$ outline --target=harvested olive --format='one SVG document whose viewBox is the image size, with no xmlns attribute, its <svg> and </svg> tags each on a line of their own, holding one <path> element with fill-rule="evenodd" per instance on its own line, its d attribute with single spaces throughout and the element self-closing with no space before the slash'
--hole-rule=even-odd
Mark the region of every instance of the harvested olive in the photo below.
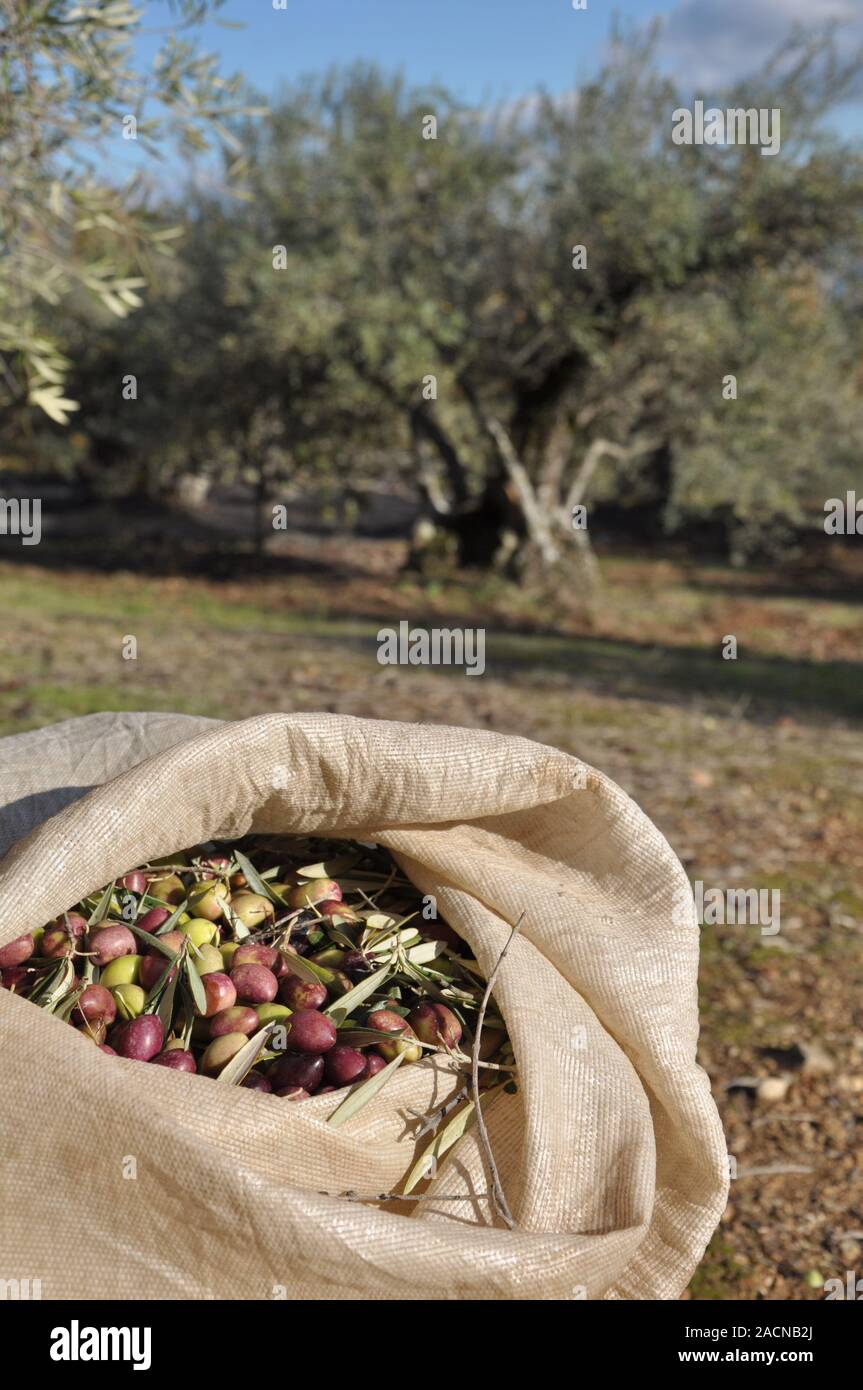
<svg viewBox="0 0 863 1390">
<path fill-rule="evenodd" d="M 299 1086 L 308 1091 L 314 1090 L 323 1079 L 325 1066 L 324 1059 L 321 1055 L 293 1055 L 279 1058 L 273 1065 L 269 1076 L 274 1089 Z"/>
<path fill-rule="evenodd" d="M 147 997 L 145 992 L 138 984 L 122 984 L 112 990 L 112 995 L 115 1001 L 118 1015 L 123 1019 L 130 1019 L 135 1018 L 143 1014 Z"/>
<path fill-rule="evenodd" d="M 231 979 L 235 987 L 237 996 L 240 1000 L 253 1004 L 270 1003 L 275 999 L 278 988 L 278 982 L 272 972 L 263 965 L 255 964 L 235 964 L 232 968 Z"/>
<path fill-rule="evenodd" d="M 414 1035 L 410 1026 L 404 1018 L 390 1010 L 380 1009 L 370 1013 L 368 1017 L 368 1026 L 377 1030 L 395 1034 L 402 1034 L 406 1040 L 389 1042 L 380 1041 L 377 1045 L 377 1050 L 386 1061 L 391 1061 L 398 1055 L 404 1053 L 408 1062 L 419 1061 L 422 1055 L 422 1050 L 415 1042 L 411 1044 L 407 1039 L 412 1039 Z"/>
<path fill-rule="evenodd" d="M 328 991 L 322 983 L 301 980 L 298 976 L 290 974 L 279 983 L 279 997 L 292 1011 L 301 1010 L 319 1010 L 326 1005 L 328 998 Z"/>
<path fill-rule="evenodd" d="M 248 1039 L 244 1033 L 235 1032 L 222 1035 L 212 1041 L 203 1053 L 200 1062 L 200 1070 L 206 1075 L 216 1075 L 247 1043 Z"/>
<path fill-rule="evenodd" d="M 419 1039 L 426 1043 L 453 1048 L 461 1041 L 462 1027 L 456 1015 L 447 1007 L 438 1003 L 422 1002 L 408 1016 L 408 1022 Z"/>
<path fill-rule="evenodd" d="M 156 898 L 165 903 L 176 905 L 182 902 L 186 897 L 186 891 L 182 881 L 175 873 L 151 879 L 146 890 L 149 896 Z"/>
<path fill-rule="evenodd" d="M 156 1015 L 144 1015 L 115 1026 L 111 1036 L 111 1044 L 121 1057 L 148 1062 L 161 1050 L 164 1037 L 163 1025 Z"/>
<path fill-rule="evenodd" d="M 95 964 L 101 967 L 120 957 L 134 955 L 137 949 L 135 937 L 126 927 L 119 925 L 112 925 L 95 934 L 91 931 L 89 949 Z"/>
<path fill-rule="evenodd" d="M 229 897 L 229 891 L 226 885 L 220 881 L 210 881 L 197 884 L 189 891 L 188 902 L 189 910 L 193 917 L 218 922 L 223 916 L 222 907 Z"/>
<path fill-rule="evenodd" d="M 210 1018 L 210 1037 L 214 1038 L 233 1032 L 243 1033 L 248 1036 L 257 1031 L 261 1025 L 255 1009 L 247 1006 L 235 1006 L 224 1009 Z"/>
<path fill-rule="evenodd" d="M 172 915 L 168 909 L 159 907 L 154 907 L 142 915 L 138 920 L 136 924 L 140 929 L 150 933 L 155 933 L 168 919 Z"/>
<path fill-rule="evenodd" d="M 244 964 L 259 964 L 272 971 L 278 960 L 278 951 L 274 948 L 261 943 L 241 943 L 237 947 L 232 957 L 232 969 Z"/>
<path fill-rule="evenodd" d="M 237 1000 L 237 992 L 233 982 L 226 974 L 219 972 L 212 972 L 203 977 L 202 982 L 206 997 L 206 1004 L 205 1017 L 210 1018 L 226 1009 L 233 1007 Z"/>
<path fill-rule="evenodd" d="M 270 1081 L 260 1073 L 255 1071 L 251 1071 L 246 1075 L 241 1084 L 245 1088 L 268 1093 L 272 1092 L 272 1085 Z"/>
<path fill-rule="evenodd" d="M 134 954 L 115 957 L 102 970 L 100 976 L 100 983 L 109 989 L 128 984 L 138 984 L 140 977 L 140 970 L 143 957 Z M 167 965 L 169 961 L 165 960 L 163 964 Z"/>
<path fill-rule="evenodd" d="M 33 954 L 34 948 L 34 939 L 31 933 L 25 933 L 0 948 L 0 970 L 19 966 Z"/>
<path fill-rule="evenodd" d="M 312 1054 L 319 1054 L 327 1051 L 335 1045 L 337 1037 L 337 1030 L 331 1019 L 316 1010 L 301 1010 L 293 1013 L 285 1022 L 287 1038 L 286 1047 L 288 1051 Z"/>
<path fill-rule="evenodd" d="M 246 928 L 253 929 L 274 918 L 274 906 L 269 899 L 257 894 L 245 892 L 235 894 L 232 900 L 231 907 L 233 915 L 239 919 Z"/>
<path fill-rule="evenodd" d="M 188 1073 L 197 1073 L 197 1068 L 193 1054 L 189 1050 L 177 1049 L 170 1049 L 160 1053 L 152 1059 L 152 1064 Z"/>
<path fill-rule="evenodd" d="M 344 1044 L 338 1044 L 327 1053 L 325 1059 L 325 1074 L 328 1082 L 337 1087 L 348 1086 L 364 1078 L 367 1071 L 367 1059 L 359 1050 Z"/>
</svg>

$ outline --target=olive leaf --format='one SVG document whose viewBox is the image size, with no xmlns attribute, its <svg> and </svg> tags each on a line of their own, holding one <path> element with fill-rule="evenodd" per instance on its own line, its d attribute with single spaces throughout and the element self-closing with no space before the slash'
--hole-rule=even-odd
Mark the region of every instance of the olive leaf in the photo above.
<svg viewBox="0 0 863 1390">
<path fill-rule="evenodd" d="M 235 913 L 228 899 L 219 902 L 221 912 L 231 931 L 234 940 L 238 942 L 250 936 L 250 931 Z"/>
<path fill-rule="evenodd" d="M 392 1041 L 393 1033 L 364 1027 L 353 1027 L 349 1023 L 337 1025 L 338 1031 L 338 1042 L 355 1047 L 360 1047 L 384 1041 Z"/>
<path fill-rule="evenodd" d="M 408 948 L 405 953 L 408 960 L 415 964 L 421 964 L 430 962 L 440 955 L 445 948 L 445 943 L 438 941 L 430 940 Z"/>
<path fill-rule="evenodd" d="M 185 972 L 196 1009 L 203 1017 L 206 1013 L 207 1003 L 205 990 L 199 973 L 190 956 L 186 955 L 184 962 Z"/>
<path fill-rule="evenodd" d="M 247 857 L 237 850 L 235 856 L 240 869 L 246 878 L 249 888 L 254 892 L 281 906 L 286 906 L 285 900 L 273 886 L 263 878 Z"/>
<path fill-rule="evenodd" d="M 29 999 L 51 1013 L 77 984 L 73 960 L 67 956 L 60 961 L 55 969 L 45 976 L 30 993 Z"/>
<path fill-rule="evenodd" d="M 174 929 L 181 915 L 186 911 L 188 904 L 188 900 L 184 899 L 176 908 L 168 919 L 153 933 L 157 936 L 161 936 Z"/>
<path fill-rule="evenodd" d="M 287 952 L 280 952 L 281 957 L 288 969 L 306 983 L 323 983 L 328 986 L 332 985 L 335 979 L 332 971 L 311 962 L 300 956 Z"/>
<path fill-rule="evenodd" d="M 252 1036 L 219 1073 L 217 1079 L 230 1084 L 240 1084 L 264 1051 L 268 1040 L 277 1026 L 277 1020 L 266 1024 Z"/>
<path fill-rule="evenodd" d="M 102 921 L 108 914 L 113 898 L 116 880 L 112 880 L 112 882 L 107 886 L 102 894 L 96 907 L 88 919 L 88 926 L 92 926 Z"/>
<path fill-rule="evenodd" d="M 352 1088 L 348 1096 L 328 1118 L 327 1123 L 334 1127 L 338 1127 L 344 1124 L 377 1095 L 396 1070 L 403 1062 L 407 1054 L 403 1052 L 398 1054 L 383 1069 L 367 1080 Z"/>
<path fill-rule="evenodd" d="M 460 1108 L 423 1151 L 408 1173 L 403 1190 L 404 1195 L 408 1195 L 421 1181 L 434 1176 L 435 1166 L 438 1160 L 456 1144 L 466 1131 L 473 1118 L 476 1104 L 472 1101 Z"/>
<path fill-rule="evenodd" d="M 352 1010 L 374 993 L 391 972 L 391 967 L 387 965 L 375 971 L 358 984 L 327 1007 L 323 1012 L 331 1016 L 336 1024 L 348 1017 Z"/>
<path fill-rule="evenodd" d="M 154 947 L 160 954 L 173 960 L 177 954 L 177 952 L 159 940 L 158 936 L 151 934 L 131 923 L 125 924 L 134 935 L 148 945 Z"/>
<path fill-rule="evenodd" d="M 159 998 L 157 994 L 170 969 L 169 965 L 164 974 L 157 983 L 147 1000 L 145 1007 L 145 1013 L 154 1000 L 158 998 L 156 1013 L 162 1023 L 166 1039 L 173 1024 L 174 1003 L 180 972 L 176 971 Z"/>
<path fill-rule="evenodd" d="M 77 985 L 65 999 L 54 1011 L 56 1017 L 67 1023 L 76 1004 L 83 993 L 86 985 L 83 981 L 78 981 Z"/>
</svg>

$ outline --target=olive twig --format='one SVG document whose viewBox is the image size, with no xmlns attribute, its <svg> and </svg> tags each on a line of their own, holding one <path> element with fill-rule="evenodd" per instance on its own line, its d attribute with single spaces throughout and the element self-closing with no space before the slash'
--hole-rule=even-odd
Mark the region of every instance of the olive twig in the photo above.
<svg viewBox="0 0 863 1390">
<path fill-rule="evenodd" d="M 519 930 L 524 917 L 523 911 L 512 929 L 498 959 L 489 976 L 478 1013 L 471 1059 L 471 1088 L 479 1137 L 491 1179 L 491 1194 L 493 1207 L 510 1229 L 515 1229 L 515 1222 L 508 1207 L 491 1147 L 481 1107 L 479 1079 L 479 1055 L 484 1018 L 495 980 L 512 942 Z"/>
<path fill-rule="evenodd" d="M 427 1200 L 442 1202 L 463 1202 L 468 1199 L 467 1194 L 439 1194 L 430 1192 L 419 1194 L 404 1194 L 388 1192 L 375 1194 L 359 1194 L 354 1191 L 350 1190 L 340 1193 L 332 1193 L 325 1191 L 320 1191 L 318 1195 L 330 1197 L 338 1197 L 345 1200 L 361 1203 L 372 1203 L 390 1201 L 417 1202 Z M 489 1199 L 491 1193 L 477 1193 L 469 1195 L 476 1199 Z"/>
</svg>

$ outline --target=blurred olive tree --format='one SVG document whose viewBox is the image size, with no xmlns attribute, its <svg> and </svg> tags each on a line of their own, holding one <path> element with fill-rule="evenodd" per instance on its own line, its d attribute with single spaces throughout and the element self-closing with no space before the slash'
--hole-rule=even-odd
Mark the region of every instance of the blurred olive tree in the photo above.
<svg viewBox="0 0 863 1390">
<path fill-rule="evenodd" d="M 230 148 L 236 144 L 224 121 L 241 110 L 241 80 L 220 77 L 214 57 L 198 51 L 193 31 L 224 0 L 168 0 L 169 29 L 148 72 L 136 59 L 135 42 L 144 30 L 144 10 L 121 0 L 0 0 L 0 319 L 0 406 L 34 406 L 62 425 L 79 404 L 64 394 L 70 360 L 54 329 L 58 309 L 74 295 L 90 295 L 120 320 L 142 304 L 140 293 L 152 273 L 152 257 L 169 254 L 181 228 L 164 224 L 147 210 L 142 166 L 120 184 L 105 172 L 121 150 L 135 148 L 145 156 L 164 157 L 166 139 L 198 151 L 214 140 Z"/>
<path fill-rule="evenodd" d="M 735 553 L 782 544 L 855 476 L 861 445 L 860 303 L 863 160 L 860 149 L 826 131 L 823 116 L 859 89 L 860 54 L 839 54 L 830 34 L 790 44 L 745 86 L 716 97 L 716 105 L 781 108 L 782 153 L 765 159 L 755 146 L 679 146 L 671 141 L 672 115 L 681 97 L 655 66 L 651 34 L 616 40 L 605 70 L 567 99 L 539 96 L 503 110 L 469 109 L 443 90 L 416 91 L 368 66 L 311 79 L 283 93 L 265 122 L 239 118 L 230 127 L 242 160 L 242 200 L 191 193 L 163 225 L 182 215 L 187 230 L 173 269 L 147 295 L 147 309 L 112 334 L 102 314 L 85 329 L 70 325 L 78 397 L 96 471 L 132 460 L 156 488 L 183 469 L 255 478 L 260 500 L 277 478 L 343 479 L 345 488 L 400 475 L 418 484 L 429 518 L 466 563 L 553 571 L 575 541 L 589 566 L 588 532 L 572 528 L 573 508 L 596 502 L 636 508 L 643 524 L 679 531 L 706 522 Z M 146 386 L 132 412 L 119 402 L 120 371 L 138 371 Z"/>
</svg>

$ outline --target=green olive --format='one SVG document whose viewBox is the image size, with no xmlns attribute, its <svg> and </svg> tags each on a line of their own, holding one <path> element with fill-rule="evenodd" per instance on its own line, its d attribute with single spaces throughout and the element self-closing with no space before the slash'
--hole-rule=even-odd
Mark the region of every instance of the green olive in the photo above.
<svg viewBox="0 0 863 1390">
<path fill-rule="evenodd" d="M 139 985 L 132 983 L 126 983 L 113 988 L 111 992 L 116 1003 L 118 1016 L 125 1020 L 136 1018 L 142 1014 L 146 1003 L 146 993 Z"/>
<path fill-rule="evenodd" d="M 190 891 L 188 900 L 190 910 L 194 916 L 216 922 L 222 918 L 222 905 L 228 899 L 229 891 L 226 884 L 220 881 L 205 881 L 194 886 Z"/>
<path fill-rule="evenodd" d="M 206 1075 L 216 1075 L 235 1056 L 248 1041 L 247 1035 L 240 1033 L 229 1033 L 220 1036 L 213 1040 L 206 1049 L 200 1060 L 200 1070 Z"/>
<path fill-rule="evenodd" d="M 219 948 L 223 962 L 223 967 L 227 973 L 230 973 L 234 956 L 239 947 L 240 943 L 235 941 L 230 941 L 222 944 Z"/>
<path fill-rule="evenodd" d="M 214 923 L 204 918 L 193 918 L 179 927 L 181 934 L 189 938 L 195 946 L 201 946 L 205 944 L 211 944 L 217 934 L 217 928 Z"/>
<path fill-rule="evenodd" d="M 232 898 L 231 905 L 233 914 L 249 929 L 257 928 L 274 917 L 274 906 L 270 900 L 260 895 L 248 892 L 239 892 Z"/>
<path fill-rule="evenodd" d="M 218 971 L 223 971 L 224 967 L 222 955 L 219 949 L 215 945 L 205 944 L 198 947 L 198 954 L 191 952 L 191 958 L 201 976 Z"/>
<path fill-rule="evenodd" d="M 134 954 L 116 958 L 102 968 L 99 980 L 100 984 L 109 989 L 127 985 L 138 985 L 140 977 L 141 955 Z"/>
<path fill-rule="evenodd" d="M 281 1021 L 290 1016 L 292 1012 L 290 1008 L 282 1004 L 271 1002 L 256 1006 L 257 1015 L 261 1026 L 272 1021 Z"/>
</svg>

